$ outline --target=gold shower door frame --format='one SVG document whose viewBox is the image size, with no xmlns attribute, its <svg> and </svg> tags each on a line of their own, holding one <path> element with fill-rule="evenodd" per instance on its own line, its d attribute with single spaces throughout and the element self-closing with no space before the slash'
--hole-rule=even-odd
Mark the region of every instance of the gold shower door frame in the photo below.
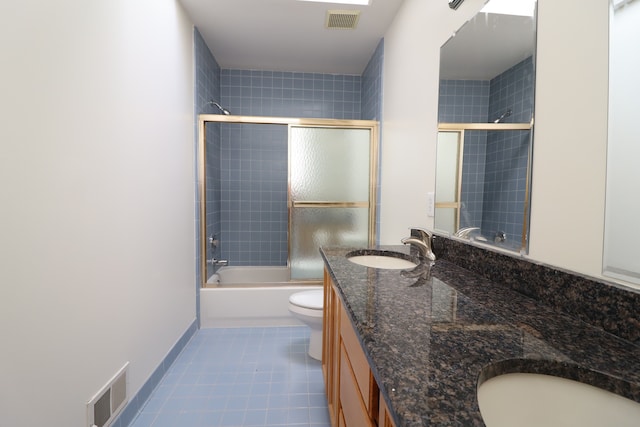
<svg viewBox="0 0 640 427">
<path fill-rule="evenodd" d="M 292 126 L 301 127 L 333 128 L 340 129 L 368 129 L 370 133 L 369 158 L 369 199 L 367 204 L 363 201 L 352 203 L 338 202 L 340 203 L 310 201 L 295 203 L 296 207 L 310 206 L 317 207 L 368 207 L 368 245 L 374 244 L 376 239 L 376 228 L 375 224 L 376 216 L 378 169 L 378 122 L 369 120 L 350 120 L 332 119 L 253 116 L 220 115 L 214 114 L 199 114 L 198 121 L 197 172 L 200 221 L 200 256 L 201 286 L 206 288 L 207 270 L 206 205 L 205 201 L 206 193 L 206 135 L 205 128 L 207 123 L 256 124 L 264 124 L 285 125 L 289 126 L 289 145 Z M 289 182 L 288 197 L 289 224 L 288 243 L 289 251 L 287 264 L 290 268 L 291 233 L 291 219 L 293 204 L 291 198 L 291 190 Z M 321 277 L 312 282 L 321 281 Z"/>
<path fill-rule="evenodd" d="M 309 125 L 289 125 L 289 189 L 288 193 L 289 223 L 288 253 L 289 265 L 292 280 L 301 281 L 322 281 L 322 260 L 318 251 L 318 246 L 359 246 L 372 245 L 375 241 L 375 213 L 377 166 L 377 122 L 370 122 L 364 127 L 362 122 L 350 126 L 321 124 Z M 307 188 L 302 197 L 297 192 L 308 186 L 293 181 L 297 176 L 292 170 L 304 162 L 294 160 L 295 154 L 307 156 L 311 150 L 299 149 L 300 143 L 304 147 L 328 147 L 318 150 L 326 163 L 323 170 L 321 165 L 313 175 L 324 175 L 325 181 L 330 182 L 333 178 L 326 175 L 336 173 L 353 182 L 354 176 L 358 176 L 356 186 L 361 186 L 359 200 L 355 199 L 353 194 L 345 194 L 342 190 L 347 182 L 330 186 L 330 198 L 318 200 L 313 196 L 309 197 L 308 192 L 315 193 L 318 188 L 322 188 L 325 182 L 315 181 L 320 185 L 313 185 L 311 191 Z M 359 160 L 359 153 L 355 156 L 347 154 L 353 150 L 342 150 L 342 144 L 365 144 L 365 138 L 355 141 L 344 133 L 334 134 L 331 130 L 348 130 L 367 131 L 368 138 L 365 154 L 362 145 L 355 145 L 367 156 L 361 164 L 368 166 L 367 182 L 363 181 L 364 176 L 350 171 L 359 169 L 355 166 L 356 161 L 349 162 L 349 158 Z M 363 229 L 365 213 L 368 215 L 366 237 Z M 341 169 L 334 169 L 334 162 L 343 164 Z M 296 132 L 299 128 L 307 132 Z M 301 216 L 307 220 L 298 221 Z M 327 191 L 320 191 L 326 195 Z M 349 168 L 349 164 L 355 167 Z"/>
</svg>

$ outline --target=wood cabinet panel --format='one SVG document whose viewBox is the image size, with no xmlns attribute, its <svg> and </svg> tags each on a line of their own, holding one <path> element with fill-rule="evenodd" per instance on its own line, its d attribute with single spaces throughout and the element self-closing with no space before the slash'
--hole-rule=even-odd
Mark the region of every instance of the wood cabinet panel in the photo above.
<svg viewBox="0 0 640 427">
<path fill-rule="evenodd" d="M 379 399 L 379 410 L 378 427 L 396 427 L 396 426 L 392 419 L 385 401 L 383 397 L 380 394 Z"/>
<path fill-rule="evenodd" d="M 370 409 L 369 403 L 370 389 L 370 376 L 371 374 L 368 362 L 360 346 L 359 341 L 347 315 L 345 311 L 341 309 L 340 318 L 340 332 L 342 341 L 349 358 L 354 375 L 368 410 Z"/>
<path fill-rule="evenodd" d="M 364 403 L 353 371 L 344 347 L 342 345 L 341 350 L 340 367 L 341 365 L 340 376 L 340 404 L 344 419 L 347 426 L 361 427 L 375 427 L 375 424 L 371 421 L 366 407 Z"/>
<path fill-rule="evenodd" d="M 385 420 L 384 416 L 388 411 L 385 406 L 383 413 L 379 406 L 380 395 L 378 387 L 356 333 L 337 290 L 325 269 L 324 284 L 323 341 L 322 366 L 331 423 L 335 427 L 377 427 L 380 419 Z M 388 427 L 395 427 L 392 423 Z"/>
<path fill-rule="evenodd" d="M 322 365 L 330 419 L 332 426 L 339 425 L 339 413 L 340 407 L 339 403 L 340 337 L 339 331 L 340 325 L 340 314 L 341 304 L 336 294 L 331 279 L 325 269 L 324 286 L 323 338 L 323 342 Z"/>
</svg>

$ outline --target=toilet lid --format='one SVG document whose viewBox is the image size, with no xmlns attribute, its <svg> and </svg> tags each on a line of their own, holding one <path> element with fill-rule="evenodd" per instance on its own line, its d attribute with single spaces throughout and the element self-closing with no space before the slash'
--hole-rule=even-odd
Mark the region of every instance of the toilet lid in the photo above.
<svg viewBox="0 0 640 427">
<path fill-rule="evenodd" d="M 289 299 L 290 303 L 302 307 L 313 309 L 321 310 L 323 307 L 323 290 L 312 290 L 310 291 L 305 291 L 296 293 L 291 295 Z"/>
</svg>

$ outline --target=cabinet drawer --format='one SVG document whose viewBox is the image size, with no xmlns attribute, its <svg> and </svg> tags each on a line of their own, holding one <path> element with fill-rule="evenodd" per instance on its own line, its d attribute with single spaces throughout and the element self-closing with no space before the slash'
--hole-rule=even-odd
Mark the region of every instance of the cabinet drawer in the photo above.
<svg viewBox="0 0 640 427">
<path fill-rule="evenodd" d="M 341 345 L 340 366 L 340 404 L 341 414 L 344 419 L 344 424 L 349 427 L 375 427 L 375 424 L 371 421 L 359 390 L 354 373 L 352 369 L 345 351 L 345 347 Z"/>
<path fill-rule="evenodd" d="M 370 367 L 346 312 L 344 309 L 340 311 L 340 332 L 343 344 L 359 389 L 366 406 L 368 410 L 372 410 L 370 403 L 372 393 L 371 384 L 371 374 Z"/>
</svg>

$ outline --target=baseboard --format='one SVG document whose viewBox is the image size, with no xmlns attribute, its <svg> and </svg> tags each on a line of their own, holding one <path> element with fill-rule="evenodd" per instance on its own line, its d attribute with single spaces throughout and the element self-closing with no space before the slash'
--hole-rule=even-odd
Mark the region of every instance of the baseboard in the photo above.
<svg viewBox="0 0 640 427">
<path fill-rule="evenodd" d="M 114 421 L 111 427 L 128 427 L 135 418 L 170 367 L 180 353 L 198 329 L 197 319 L 194 320 L 182 335 L 171 348 L 158 366 L 145 382 L 136 395 L 131 398 L 126 406 L 120 414 Z"/>
</svg>

